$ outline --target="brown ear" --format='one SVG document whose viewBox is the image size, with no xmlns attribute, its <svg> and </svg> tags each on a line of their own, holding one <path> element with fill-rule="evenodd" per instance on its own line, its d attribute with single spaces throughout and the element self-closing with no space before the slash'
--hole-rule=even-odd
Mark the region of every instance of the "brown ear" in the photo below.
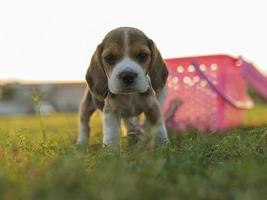
<svg viewBox="0 0 267 200">
<path fill-rule="evenodd" d="M 152 40 L 149 39 L 149 45 L 151 52 L 151 63 L 149 71 L 149 74 L 151 81 L 153 89 L 156 91 L 163 88 L 164 87 L 168 76 L 168 72 L 167 67 L 160 53 L 155 44 Z"/>
<path fill-rule="evenodd" d="M 107 96 L 108 90 L 108 81 L 106 76 L 104 70 L 101 59 L 102 47 L 102 46 L 103 45 L 99 44 L 91 59 L 91 61 L 85 77 L 90 90 L 93 95 L 99 100 L 105 100 L 103 99 Z"/>
</svg>

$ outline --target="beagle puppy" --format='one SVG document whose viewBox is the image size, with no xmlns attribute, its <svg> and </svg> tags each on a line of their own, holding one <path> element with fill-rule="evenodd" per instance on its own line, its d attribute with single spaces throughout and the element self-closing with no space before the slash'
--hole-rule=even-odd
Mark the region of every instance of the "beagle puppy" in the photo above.
<svg viewBox="0 0 267 200">
<path fill-rule="evenodd" d="M 167 130 L 162 116 L 160 100 L 163 96 L 165 83 L 168 76 L 168 71 L 160 53 L 153 41 L 146 36 L 143 32 L 135 28 L 127 27 L 123 27 L 112 30 L 108 33 L 103 40 L 97 47 L 91 59 L 91 62 L 86 74 L 86 79 L 88 86 L 85 91 L 85 95 L 80 105 L 80 118 L 79 135 L 77 141 L 78 144 L 84 144 L 88 143 L 90 132 L 89 121 L 91 116 L 96 109 L 103 110 L 103 145 L 119 145 L 119 131 L 121 119 L 124 119 L 128 132 L 135 132 L 138 126 L 136 118 L 142 113 L 144 113 L 147 121 L 155 128 L 155 132 L 161 141 L 168 141 Z"/>
</svg>

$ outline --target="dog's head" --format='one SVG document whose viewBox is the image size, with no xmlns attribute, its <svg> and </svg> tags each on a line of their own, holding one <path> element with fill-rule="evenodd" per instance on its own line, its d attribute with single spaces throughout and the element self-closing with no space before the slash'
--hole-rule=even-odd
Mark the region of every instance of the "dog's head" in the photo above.
<svg viewBox="0 0 267 200">
<path fill-rule="evenodd" d="M 165 84 L 168 75 L 168 71 L 159 51 L 153 41 L 146 36 L 142 31 L 134 28 L 122 27 L 113 30 L 107 34 L 103 40 L 98 46 L 91 60 L 90 66 L 87 71 L 86 78 L 87 82 L 92 93 L 99 99 L 105 98 L 108 90 L 112 93 L 116 94 L 131 93 L 137 92 L 138 93 L 143 93 L 149 88 L 150 82 L 154 90 L 158 90 L 163 88 Z"/>
</svg>

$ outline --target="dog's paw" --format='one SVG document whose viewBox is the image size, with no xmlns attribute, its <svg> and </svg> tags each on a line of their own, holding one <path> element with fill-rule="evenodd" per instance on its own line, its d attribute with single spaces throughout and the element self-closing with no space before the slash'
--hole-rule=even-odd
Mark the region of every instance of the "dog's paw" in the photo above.
<svg viewBox="0 0 267 200">
<path fill-rule="evenodd" d="M 170 151 L 171 148 L 171 144 L 169 139 L 167 138 L 163 139 L 162 139 L 160 144 L 160 148 L 165 151 Z"/>
<path fill-rule="evenodd" d="M 128 143 L 128 147 L 130 151 L 137 151 L 143 148 L 144 148 L 144 147 L 146 143 L 148 138 L 147 138 L 145 134 L 138 133 L 137 135 L 136 133 L 130 134 L 128 133 L 127 137 Z"/>
<path fill-rule="evenodd" d="M 139 139 L 138 140 L 138 135 L 134 134 L 129 134 L 127 135 L 128 145 L 131 146 L 132 146 L 138 143 Z"/>
<path fill-rule="evenodd" d="M 117 155 L 120 154 L 120 147 L 117 143 L 116 145 L 114 144 L 103 144 L 102 147 L 103 147 L 103 151 L 104 155 L 109 156 Z"/>
<path fill-rule="evenodd" d="M 89 144 L 88 138 L 81 138 L 79 137 L 76 142 L 76 145 L 81 146 L 85 146 Z"/>
</svg>

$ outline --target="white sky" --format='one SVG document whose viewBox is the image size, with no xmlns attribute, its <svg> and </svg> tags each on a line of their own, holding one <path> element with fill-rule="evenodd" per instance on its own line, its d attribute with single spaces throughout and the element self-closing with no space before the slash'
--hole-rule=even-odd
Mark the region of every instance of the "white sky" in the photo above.
<svg viewBox="0 0 267 200">
<path fill-rule="evenodd" d="M 83 79 L 91 55 L 97 45 L 108 31 L 119 26 L 133 26 L 141 29 L 155 41 L 165 58 L 209 54 L 226 53 L 234 56 L 241 55 L 250 60 L 263 69 L 267 70 L 267 0 L 182 0 L 172 0 L 157 1 L 134 0 L 130 1 L 122 0 L 107 0 L 87 1 L 75 0 L 71 1 L 63 0 L 0 0 L 0 79 L 49 80 L 76 80 Z"/>
</svg>

